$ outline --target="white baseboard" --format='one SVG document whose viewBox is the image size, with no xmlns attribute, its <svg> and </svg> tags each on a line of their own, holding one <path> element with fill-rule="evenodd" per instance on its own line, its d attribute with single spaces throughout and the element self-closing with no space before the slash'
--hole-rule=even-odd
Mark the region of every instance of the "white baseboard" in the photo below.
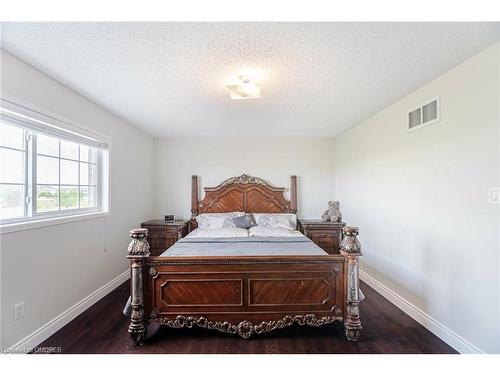
<svg viewBox="0 0 500 375">
<path fill-rule="evenodd" d="M 124 282 L 129 279 L 131 271 L 127 270 L 86 297 L 35 331 L 25 337 L 18 342 L 7 349 L 8 352 L 15 353 L 24 353 L 34 348 L 67 324 L 87 309 L 97 302 Z"/>
<path fill-rule="evenodd" d="M 360 269 L 360 279 L 371 287 L 404 312 L 422 325 L 460 353 L 465 354 L 484 354 L 484 352 L 468 341 L 441 323 L 436 320 L 420 309 L 377 280 L 365 272 Z"/>
</svg>

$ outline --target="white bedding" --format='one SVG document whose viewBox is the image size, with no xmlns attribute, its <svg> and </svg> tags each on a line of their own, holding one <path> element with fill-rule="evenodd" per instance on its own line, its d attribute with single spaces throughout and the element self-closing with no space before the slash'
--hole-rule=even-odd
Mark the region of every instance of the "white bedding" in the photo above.
<svg viewBox="0 0 500 375">
<path fill-rule="evenodd" d="M 224 227 L 225 228 L 198 228 L 189 233 L 185 238 L 233 238 L 256 237 L 305 237 L 302 233 L 297 230 L 292 229 L 269 227 L 262 227 L 256 226 L 249 229 Z"/>
<path fill-rule="evenodd" d="M 249 229 L 248 233 L 250 237 L 305 237 L 302 233 L 297 230 L 293 229 L 289 229 L 278 227 L 264 227 L 256 226 Z"/>
<path fill-rule="evenodd" d="M 224 228 L 197 228 L 188 234 L 186 238 L 231 238 L 249 237 L 249 234 L 247 229 L 240 228 L 222 227 Z"/>
</svg>

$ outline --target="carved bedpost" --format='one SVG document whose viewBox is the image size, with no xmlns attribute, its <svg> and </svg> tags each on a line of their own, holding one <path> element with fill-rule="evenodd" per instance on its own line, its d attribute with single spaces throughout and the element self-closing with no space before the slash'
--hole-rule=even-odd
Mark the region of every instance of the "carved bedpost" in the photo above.
<svg viewBox="0 0 500 375">
<path fill-rule="evenodd" d="M 192 190 L 191 215 L 191 219 L 193 219 L 197 216 L 198 212 L 198 178 L 196 175 L 192 175 Z"/>
<path fill-rule="evenodd" d="M 359 231 L 358 227 L 347 226 L 343 228 L 344 236 L 341 245 L 341 254 L 346 257 L 347 263 L 347 292 L 346 311 L 345 330 L 348 340 L 353 341 L 357 341 L 360 336 L 360 332 L 362 328 L 360 319 L 359 310 L 359 266 L 358 257 L 362 255 L 361 248 L 361 244 L 357 238 Z"/>
<path fill-rule="evenodd" d="M 130 231 L 130 236 L 132 240 L 128 247 L 128 253 L 127 258 L 130 259 L 131 267 L 131 321 L 128 332 L 134 343 L 142 345 L 145 339 L 147 327 L 145 318 L 143 297 L 143 281 L 144 259 L 150 255 L 150 247 L 146 239 L 149 230 L 143 228 L 138 229 L 134 229 Z"/>
<path fill-rule="evenodd" d="M 293 213 L 296 213 L 297 211 L 297 176 L 293 175 L 292 177 L 291 175 L 291 209 Z"/>
</svg>

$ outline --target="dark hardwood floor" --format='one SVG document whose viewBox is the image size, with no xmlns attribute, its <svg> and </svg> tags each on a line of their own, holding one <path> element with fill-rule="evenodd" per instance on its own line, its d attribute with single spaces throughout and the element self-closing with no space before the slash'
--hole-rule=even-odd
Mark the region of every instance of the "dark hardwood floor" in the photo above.
<svg viewBox="0 0 500 375">
<path fill-rule="evenodd" d="M 245 340 L 237 336 L 197 328 L 189 329 L 176 329 L 160 327 L 144 346 L 134 346 L 129 339 L 127 331 L 129 320 L 121 313 L 129 294 L 129 285 L 127 281 L 79 316 L 41 344 L 40 347 L 61 347 L 61 353 L 155 353 L 172 354 L 195 353 L 281 353 L 285 354 L 300 353 L 456 353 L 456 351 L 404 313 L 367 285 L 362 282 L 362 289 L 366 298 L 360 305 L 363 328 L 360 341 L 353 343 L 346 340 L 341 324 L 312 327 L 294 326 L 250 339 Z"/>
</svg>

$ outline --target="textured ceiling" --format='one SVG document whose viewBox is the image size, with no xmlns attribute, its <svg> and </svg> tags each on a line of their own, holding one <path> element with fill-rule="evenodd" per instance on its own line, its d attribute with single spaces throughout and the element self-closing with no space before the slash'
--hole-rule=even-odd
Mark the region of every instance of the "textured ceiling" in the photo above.
<svg viewBox="0 0 500 375">
<path fill-rule="evenodd" d="M 332 137 L 367 118 L 500 39 L 498 23 L 2 23 L 2 48 L 123 118 L 157 136 L 283 136 Z M 223 85 L 247 69 L 258 72 L 261 80 L 262 100 L 232 101 Z"/>
</svg>

